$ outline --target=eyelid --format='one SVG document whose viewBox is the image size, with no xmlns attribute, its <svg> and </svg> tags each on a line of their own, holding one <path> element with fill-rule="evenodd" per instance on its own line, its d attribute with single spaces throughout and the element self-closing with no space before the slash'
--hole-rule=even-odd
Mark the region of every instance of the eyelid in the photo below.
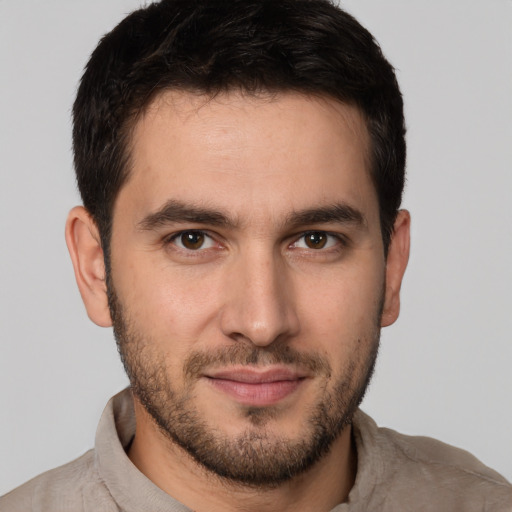
<svg viewBox="0 0 512 512">
<path fill-rule="evenodd" d="M 220 246 L 224 244 L 218 240 L 218 236 L 213 235 L 208 230 L 197 228 L 189 228 L 180 230 L 167 235 L 161 240 L 164 246 L 172 245 L 178 250 L 192 254 L 201 252 L 210 249 L 216 244 Z M 323 229 L 309 229 L 293 236 L 292 241 L 289 245 L 289 247 L 315 252 L 324 252 L 338 248 L 349 246 L 349 241 L 346 236 L 341 233 L 328 231 Z M 195 250 L 180 246 L 174 242 L 185 233 L 197 233 L 202 235 L 206 238 L 210 240 L 209 247 L 201 247 Z M 307 236 L 316 233 L 324 234 L 331 239 L 334 239 L 335 243 L 328 243 L 328 247 L 324 247 L 317 249 L 313 249 L 309 247 L 297 247 L 298 243 Z"/>
<path fill-rule="evenodd" d="M 206 250 L 212 248 L 215 243 L 219 244 L 218 243 L 215 237 L 211 235 L 208 231 L 201 229 L 184 229 L 173 233 L 168 235 L 163 238 L 162 242 L 164 246 L 174 245 L 178 250 L 183 251 L 189 253 L 198 253 Z M 210 240 L 209 247 L 201 247 L 195 250 L 176 244 L 175 241 L 179 239 L 182 235 L 187 233 L 195 233 L 203 235 L 205 238 Z"/>
<path fill-rule="evenodd" d="M 294 237 L 294 241 L 289 246 L 295 248 L 302 249 L 314 252 L 319 252 L 326 251 L 334 249 L 341 247 L 345 247 L 348 245 L 348 241 L 347 237 L 340 233 L 336 233 L 320 229 L 310 229 L 300 233 L 298 236 Z M 299 241 L 304 240 L 305 237 L 312 234 L 316 234 L 317 233 L 323 234 L 336 240 L 337 243 L 331 245 L 327 247 L 323 247 L 318 249 L 314 249 L 309 247 L 296 247 Z"/>
</svg>

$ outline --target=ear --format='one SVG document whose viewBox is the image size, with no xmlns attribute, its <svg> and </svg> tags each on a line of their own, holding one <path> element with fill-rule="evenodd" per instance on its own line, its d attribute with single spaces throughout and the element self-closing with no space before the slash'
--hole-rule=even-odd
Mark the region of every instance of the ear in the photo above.
<svg viewBox="0 0 512 512">
<path fill-rule="evenodd" d="M 406 210 L 400 210 L 394 224 L 394 228 L 388 251 L 386 266 L 386 281 L 384 305 L 381 321 L 381 326 L 385 327 L 394 323 L 398 317 L 400 309 L 400 290 L 402 281 L 408 262 L 410 247 L 410 213 Z"/>
<path fill-rule="evenodd" d="M 72 261 L 77 284 L 89 317 L 93 322 L 102 327 L 108 327 L 112 325 L 108 304 L 103 253 L 100 240 L 99 232 L 95 223 L 85 208 L 81 206 L 77 206 L 70 211 L 67 219 L 65 232 L 66 242 Z"/>
</svg>

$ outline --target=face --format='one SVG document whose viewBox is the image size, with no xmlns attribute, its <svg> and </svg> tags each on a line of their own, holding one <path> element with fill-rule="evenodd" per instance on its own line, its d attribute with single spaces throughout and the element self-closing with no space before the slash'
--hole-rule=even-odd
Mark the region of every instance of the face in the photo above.
<svg viewBox="0 0 512 512">
<path fill-rule="evenodd" d="M 213 472 L 240 482 L 264 485 L 276 484 L 305 470 L 322 457 L 347 425 L 363 395 L 375 361 L 385 296 L 386 266 L 380 230 L 377 198 L 368 172 L 369 138 L 359 110 L 330 100 L 287 94 L 270 97 L 245 97 L 234 93 L 209 100 L 190 94 L 173 92 L 159 96 L 136 126 L 133 137 L 131 176 L 120 192 L 114 208 L 109 285 L 111 314 L 116 337 L 136 397 L 168 438 Z"/>
</svg>

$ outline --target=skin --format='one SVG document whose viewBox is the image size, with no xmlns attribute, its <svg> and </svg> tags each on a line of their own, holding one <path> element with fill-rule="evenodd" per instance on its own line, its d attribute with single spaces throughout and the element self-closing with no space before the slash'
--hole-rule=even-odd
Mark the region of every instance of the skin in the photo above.
<svg viewBox="0 0 512 512">
<path fill-rule="evenodd" d="M 160 366 L 178 394 L 187 394 L 190 406 L 221 437 L 234 440 L 248 432 L 264 432 L 269 446 L 278 438 L 295 443 L 307 432 L 309 415 L 317 402 L 353 369 L 353 379 L 362 380 L 372 349 L 378 341 L 378 327 L 393 324 L 399 314 L 399 292 L 409 253 L 409 214 L 399 211 L 387 259 L 383 249 L 376 193 L 368 173 L 369 137 L 359 110 L 329 99 L 290 94 L 250 97 L 235 93 L 219 95 L 213 100 L 183 92 L 167 92 L 157 98 L 135 126 L 132 144 L 132 171 L 115 202 L 111 247 L 112 281 L 131 330 L 142 338 L 142 358 Z M 327 452 L 311 469 L 278 486 L 257 489 L 224 480 L 202 467 L 158 429 L 154 420 L 135 396 L 137 434 L 128 453 L 133 463 L 158 486 L 196 511 L 275 510 L 327 511 L 346 499 L 355 479 L 356 457 L 348 425 Z M 303 372 L 284 392 L 277 384 L 249 386 L 231 381 L 241 365 L 209 365 L 205 374 L 188 378 L 182 370 L 191 354 L 212 354 L 238 345 L 270 352 L 278 343 L 304 354 L 316 354 L 329 363 L 330 373 L 278 364 L 264 358 L 250 368 L 257 381 L 265 371 Z M 69 213 L 66 235 L 79 287 L 90 318 L 100 326 L 112 325 L 107 299 L 103 256 L 95 224 L 81 206 Z M 350 219 L 319 220 L 296 213 L 324 209 L 339 205 L 357 215 Z M 230 222 L 181 215 L 183 208 L 219 212 Z M 183 244 L 182 231 L 204 232 L 204 244 L 192 249 Z M 272 412 L 260 422 L 251 420 L 248 407 Z M 326 244 L 308 245 L 304 234 L 315 232 Z M 170 204 L 173 215 L 161 215 Z"/>
</svg>

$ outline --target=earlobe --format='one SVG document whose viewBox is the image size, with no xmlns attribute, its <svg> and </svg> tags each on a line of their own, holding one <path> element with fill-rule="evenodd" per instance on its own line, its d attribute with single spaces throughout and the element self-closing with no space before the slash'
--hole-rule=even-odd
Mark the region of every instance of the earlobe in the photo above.
<svg viewBox="0 0 512 512">
<path fill-rule="evenodd" d="M 398 317 L 400 310 L 400 290 L 403 278 L 408 262 L 410 247 L 410 213 L 406 210 L 400 210 L 394 224 L 394 229 L 388 252 L 386 264 L 386 282 L 384 304 L 381 320 L 381 326 L 385 327 L 394 323 Z"/>
<path fill-rule="evenodd" d="M 85 208 L 81 206 L 77 206 L 70 211 L 67 219 L 65 232 L 66 242 L 73 264 L 76 281 L 83 301 L 90 319 L 99 326 L 108 327 L 112 325 L 108 304 L 104 262 L 99 233 L 95 223 Z"/>
</svg>

